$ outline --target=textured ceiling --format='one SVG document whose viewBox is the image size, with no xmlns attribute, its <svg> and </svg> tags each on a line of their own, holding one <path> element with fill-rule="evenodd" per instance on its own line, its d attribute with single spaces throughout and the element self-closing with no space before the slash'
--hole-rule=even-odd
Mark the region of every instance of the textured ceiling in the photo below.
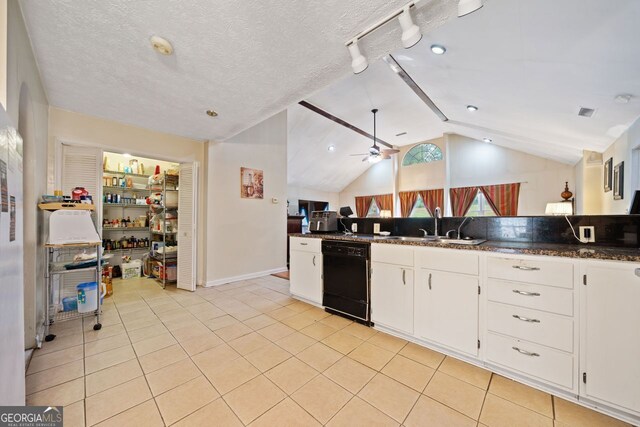
<svg viewBox="0 0 640 427">
<path fill-rule="evenodd" d="M 384 140 L 402 146 L 440 136 L 445 131 L 480 139 L 488 136 L 496 144 L 570 164 L 579 161 L 583 149 L 603 151 L 631 124 L 640 117 L 640 42 L 640 0 L 618 0 L 611 2 L 596 0 L 485 0 L 485 7 L 466 17 L 452 20 L 424 34 L 423 39 L 412 49 L 394 49 L 390 51 L 402 66 L 450 119 L 447 123 L 441 122 L 384 62 L 378 61 L 361 74 L 348 76 L 308 98 L 310 102 L 355 125 L 371 132 L 370 108 L 380 107 L 378 133 Z M 298 112 L 299 107 L 291 107 L 289 181 L 303 187 L 340 191 L 369 166 L 348 154 L 362 151 L 371 143 L 357 134 L 331 130 L 339 126 L 321 117 L 313 118 L 311 112 Z M 592 118 L 578 117 L 577 112 L 581 106 L 597 109 Z M 446 45 L 447 53 L 441 56 L 432 54 L 429 48 L 434 43 Z M 635 95 L 628 104 L 616 104 L 613 98 L 619 94 Z M 469 104 L 478 105 L 479 111 L 470 114 L 465 107 Z M 332 142 L 337 152 L 329 153 L 325 148 Z M 404 130 L 408 135 L 394 137 Z"/>
<path fill-rule="evenodd" d="M 223 140 L 282 110 L 351 72 L 349 54 L 343 43 L 370 24 L 405 4 L 407 0 L 340 0 L 306 1 L 283 0 L 278 2 L 202 0 L 21 0 L 22 8 L 50 103 L 57 107 L 197 139 Z M 416 18 L 424 32 L 435 28 L 455 14 L 456 0 L 431 0 L 421 2 Z M 364 40 L 361 45 L 371 61 L 399 46 L 400 33 L 398 25 L 387 25 Z M 173 56 L 162 56 L 151 49 L 149 39 L 154 34 L 170 40 L 176 50 Z M 213 120 L 203 113 L 212 107 L 220 116 Z"/>
</svg>

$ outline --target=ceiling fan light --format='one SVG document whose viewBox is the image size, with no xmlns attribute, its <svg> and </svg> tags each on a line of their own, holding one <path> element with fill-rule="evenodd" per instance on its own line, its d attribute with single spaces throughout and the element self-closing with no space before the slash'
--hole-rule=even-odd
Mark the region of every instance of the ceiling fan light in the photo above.
<svg viewBox="0 0 640 427">
<path fill-rule="evenodd" d="M 370 155 L 368 158 L 368 162 L 372 164 L 374 164 L 379 162 L 382 160 L 382 156 L 378 155 Z"/>
<path fill-rule="evenodd" d="M 474 12 L 483 7 L 483 0 L 459 0 L 458 7 L 458 17 L 462 17 Z"/>
<path fill-rule="evenodd" d="M 351 65 L 354 73 L 358 74 L 362 72 L 368 68 L 368 62 L 366 58 L 362 54 L 359 48 L 357 40 L 355 40 L 350 44 L 348 45 L 348 49 L 352 59 Z"/>
<path fill-rule="evenodd" d="M 413 46 L 419 42 L 422 38 L 422 34 L 419 28 L 413 21 L 410 12 L 410 7 L 406 6 L 403 11 L 398 17 L 400 25 L 402 29 L 402 35 L 401 40 L 404 48 L 409 48 Z"/>
</svg>

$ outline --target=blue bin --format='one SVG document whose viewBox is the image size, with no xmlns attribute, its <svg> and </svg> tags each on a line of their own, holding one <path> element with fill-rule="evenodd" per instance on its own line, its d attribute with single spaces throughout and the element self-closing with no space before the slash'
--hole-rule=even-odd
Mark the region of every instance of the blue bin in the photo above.
<svg viewBox="0 0 640 427">
<path fill-rule="evenodd" d="M 69 311 L 73 311 L 77 310 L 77 297 L 66 297 L 62 299 L 63 309 L 63 311 L 67 312 Z"/>
</svg>

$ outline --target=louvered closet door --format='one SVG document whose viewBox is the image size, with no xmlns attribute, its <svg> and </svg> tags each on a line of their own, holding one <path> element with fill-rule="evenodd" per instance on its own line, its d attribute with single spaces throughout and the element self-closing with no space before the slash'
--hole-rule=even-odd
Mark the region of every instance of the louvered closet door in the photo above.
<svg viewBox="0 0 640 427">
<path fill-rule="evenodd" d="M 71 145 L 62 144 L 61 182 L 63 193 L 67 195 L 71 194 L 72 189 L 76 187 L 84 187 L 92 197 L 96 206 L 96 210 L 93 216 L 95 224 L 101 224 L 102 201 L 102 165 L 103 153 L 100 148 Z M 83 272 L 70 273 L 63 276 L 62 297 L 76 295 L 75 284 L 86 282 L 92 282 L 96 280 L 95 273 L 88 271 Z M 101 227 L 97 227 L 98 233 L 101 236 Z"/>
<path fill-rule="evenodd" d="M 180 164 L 178 207 L 178 244 L 177 267 L 177 287 L 186 290 L 195 291 L 196 287 L 196 255 L 197 235 L 196 231 L 197 217 L 197 203 L 198 163 Z"/>
</svg>

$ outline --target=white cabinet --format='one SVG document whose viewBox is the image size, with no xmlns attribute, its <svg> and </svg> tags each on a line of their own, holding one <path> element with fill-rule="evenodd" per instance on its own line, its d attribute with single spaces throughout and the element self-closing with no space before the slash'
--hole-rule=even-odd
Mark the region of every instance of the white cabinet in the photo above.
<svg viewBox="0 0 640 427">
<path fill-rule="evenodd" d="M 322 305 L 322 297 L 323 283 L 322 278 L 323 262 L 320 243 L 321 239 L 305 238 L 297 238 L 293 237 L 290 243 L 290 290 L 291 294 L 315 304 Z"/>
<path fill-rule="evenodd" d="M 381 325 L 409 334 L 413 334 L 413 305 L 414 283 L 414 272 L 412 268 L 389 264 L 374 262 L 371 284 L 372 321 L 377 325 Z"/>
<path fill-rule="evenodd" d="M 581 315 L 582 335 L 582 374 L 586 373 L 586 383 L 583 383 L 583 396 L 640 413 L 640 276 L 640 265 L 628 263 L 608 263 L 595 261 L 585 265 L 586 286 L 582 286 L 582 311 Z"/>
<path fill-rule="evenodd" d="M 418 338 L 430 341 L 469 355 L 476 356 L 478 352 L 478 294 L 479 278 L 475 276 L 420 268 L 417 273 L 415 291 L 415 333 Z M 455 257 L 455 253 L 451 250 L 451 257 Z"/>
<path fill-rule="evenodd" d="M 486 333 L 485 362 L 492 364 L 556 387 L 577 392 L 577 357 L 574 286 L 574 261 L 540 256 L 488 256 L 486 260 L 487 270 L 486 314 L 485 319 Z"/>
</svg>

